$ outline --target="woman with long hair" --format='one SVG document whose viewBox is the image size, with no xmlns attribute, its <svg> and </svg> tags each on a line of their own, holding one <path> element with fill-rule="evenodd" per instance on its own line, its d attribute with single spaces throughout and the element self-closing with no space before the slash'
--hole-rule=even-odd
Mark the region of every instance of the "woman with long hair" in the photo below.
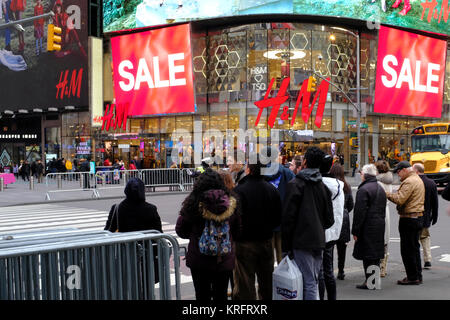
<svg viewBox="0 0 450 320">
<path fill-rule="evenodd" d="M 228 283 L 234 268 L 235 262 L 234 239 L 239 237 L 241 228 L 240 217 L 237 211 L 237 200 L 226 186 L 220 174 L 208 168 L 195 179 L 192 191 L 183 202 L 176 225 L 176 234 L 182 238 L 190 240 L 186 257 L 186 264 L 191 270 L 197 300 L 206 300 L 223 301 L 227 300 Z"/>
<path fill-rule="evenodd" d="M 338 274 L 337 278 L 340 280 L 344 280 L 345 276 L 344 269 L 345 263 L 345 259 L 347 243 L 350 242 L 350 224 L 349 213 L 353 210 L 354 204 L 351 187 L 350 186 L 345 179 L 345 174 L 343 166 L 339 162 L 335 162 L 332 167 L 330 171 L 330 176 L 340 180 L 344 183 L 344 194 L 345 198 L 344 209 L 343 222 L 341 231 L 340 236 L 336 243 L 337 252 L 338 256 Z"/>
</svg>

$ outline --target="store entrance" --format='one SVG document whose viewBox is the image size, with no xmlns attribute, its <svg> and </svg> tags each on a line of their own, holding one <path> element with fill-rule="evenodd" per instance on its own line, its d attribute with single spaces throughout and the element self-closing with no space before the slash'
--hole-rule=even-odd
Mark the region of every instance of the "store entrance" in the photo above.
<svg viewBox="0 0 450 320">
<path fill-rule="evenodd" d="M 280 142 L 281 149 L 282 163 L 285 164 L 291 161 L 297 155 L 304 155 L 309 147 L 317 147 L 324 151 L 326 154 L 335 155 L 343 153 L 343 141 L 332 142 L 330 141 L 320 141 L 316 140 L 314 141 L 304 141 L 300 142 L 286 141 Z"/>
</svg>

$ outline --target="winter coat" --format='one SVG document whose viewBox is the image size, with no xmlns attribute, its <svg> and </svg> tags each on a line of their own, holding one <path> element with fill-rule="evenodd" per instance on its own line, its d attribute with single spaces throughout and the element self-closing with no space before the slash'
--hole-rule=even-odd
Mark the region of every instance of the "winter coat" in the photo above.
<svg viewBox="0 0 450 320">
<path fill-rule="evenodd" d="M 199 241 L 207 221 L 212 220 L 218 222 L 222 222 L 228 220 L 230 228 L 230 240 L 233 245 L 235 238 L 238 238 L 241 232 L 241 222 L 236 198 L 232 196 L 228 196 L 223 190 L 209 190 L 204 193 L 197 209 L 192 212 L 180 212 L 176 225 L 176 234 L 182 238 L 190 240 L 186 257 L 186 265 L 190 268 L 204 270 L 208 272 L 214 272 L 233 271 L 235 263 L 235 251 L 233 246 L 231 252 L 220 257 L 214 256 L 209 256 L 201 253 L 199 247 Z"/>
<path fill-rule="evenodd" d="M 354 247 L 353 257 L 358 260 L 371 260 L 382 259 L 384 256 L 384 240 L 385 224 L 386 194 L 381 186 L 377 182 L 376 176 L 366 175 L 364 180 L 358 188 L 356 196 L 352 229 L 352 234 L 357 237 Z"/>
<path fill-rule="evenodd" d="M 265 180 L 263 176 L 246 175 L 234 189 L 240 203 L 242 226 L 242 236 L 236 240 L 240 242 L 249 241 L 264 241 L 272 238 L 275 227 L 279 226 L 281 222 L 281 215 L 282 211 L 280 195 L 277 189 Z"/>
<path fill-rule="evenodd" d="M 343 220 L 342 227 L 339 239 L 337 240 L 340 242 L 348 243 L 351 239 L 350 234 L 350 222 L 349 213 L 353 210 L 354 206 L 353 196 L 351 191 L 348 193 L 344 193 L 345 197 L 345 202 L 343 216 Z"/>
<path fill-rule="evenodd" d="M 378 184 L 379 183 L 387 194 L 387 192 L 391 193 L 392 191 L 393 175 L 391 172 L 388 172 L 377 175 Z M 388 245 L 390 241 L 390 211 L 388 203 L 386 205 L 385 230 L 384 245 Z"/>
<path fill-rule="evenodd" d="M 343 189 L 344 187 L 344 183 L 335 178 L 327 177 L 323 176 L 322 180 L 326 187 L 330 190 L 331 194 L 332 203 L 333 207 L 334 223 L 330 228 L 326 229 L 325 234 L 327 244 L 328 243 L 339 239 L 342 227 L 345 198 Z"/>
<path fill-rule="evenodd" d="M 281 201 L 283 207 L 284 203 L 286 192 L 287 183 L 295 177 L 294 173 L 292 171 L 285 167 L 279 164 L 276 165 L 278 165 L 278 169 L 277 173 L 271 176 L 265 176 L 265 180 L 272 184 L 275 188 L 276 187 L 279 192 L 281 200 Z M 273 230 L 277 232 L 281 230 L 281 226 L 278 226 Z"/>
<path fill-rule="evenodd" d="M 429 228 L 431 224 L 436 224 L 438 217 L 438 196 L 437 187 L 435 182 L 424 175 L 419 175 L 423 182 L 424 183 L 425 191 L 424 213 L 423 218 L 423 228 Z"/>
<path fill-rule="evenodd" d="M 397 206 L 398 214 L 402 217 L 415 217 L 422 216 L 424 211 L 425 191 L 424 183 L 415 172 L 410 172 L 402 182 L 397 192 L 395 193 L 387 193 L 387 198 L 391 201 L 398 205 Z"/>
<path fill-rule="evenodd" d="M 162 232 L 162 226 L 160 217 L 157 210 L 156 206 L 145 201 L 145 184 L 139 179 L 131 178 L 126 185 L 125 190 L 126 199 L 121 202 L 118 206 L 118 218 L 113 216 L 116 204 L 111 207 L 105 229 L 114 232 L 117 230 L 120 232 L 127 232 L 145 230 L 157 230 Z"/>
<path fill-rule="evenodd" d="M 282 236 L 282 248 L 283 252 L 290 252 L 296 249 L 303 249 L 307 250 L 314 249 L 321 249 L 325 248 L 325 230 L 331 227 L 334 223 L 333 207 L 330 190 L 325 185 L 322 180 L 322 177 L 318 169 L 304 169 L 297 174 L 295 178 L 288 183 L 285 202 L 286 204 L 283 211 L 281 232 Z"/>
<path fill-rule="evenodd" d="M 285 197 L 286 193 L 287 183 L 295 177 L 294 173 L 292 171 L 285 167 L 279 164 L 276 165 L 278 165 L 278 169 L 277 173 L 271 176 L 265 176 L 265 180 L 269 182 L 277 188 L 280 194 L 281 200 L 283 204 Z"/>
<path fill-rule="evenodd" d="M 162 233 L 162 224 L 156 206 L 150 204 L 145 201 L 145 186 L 141 179 L 131 178 L 126 185 L 125 190 L 126 199 L 121 202 L 118 206 L 117 217 L 114 213 L 116 204 L 111 207 L 106 225 L 104 229 L 113 232 L 128 232 L 146 230 L 156 230 Z M 158 252 L 155 244 L 153 244 L 153 251 L 155 283 L 159 282 L 159 264 L 157 256 Z M 137 253 L 139 256 L 139 251 Z"/>
</svg>

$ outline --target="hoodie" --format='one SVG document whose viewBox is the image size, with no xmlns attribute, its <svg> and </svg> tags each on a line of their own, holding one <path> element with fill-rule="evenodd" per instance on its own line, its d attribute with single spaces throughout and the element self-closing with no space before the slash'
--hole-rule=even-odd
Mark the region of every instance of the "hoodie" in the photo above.
<svg viewBox="0 0 450 320">
<path fill-rule="evenodd" d="M 343 189 L 344 187 L 344 183 L 335 178 L 329 177 L 323 177 L 323 182 L 327 187 L 331 193 L 332 204 L 333 206 L 334 224 L 329 228 L 325 231 L 326 237 L 326 242 L 335 241 L 339 239 L 343 221 L 343 216 L 345 200 L 345 197 Z"/>
<path fill-rule="evenodd" d="M 321 249 L 325 248 L 325 230 L 331 227 L 334 223 L 333 208 L 330 191 L 322 181 L 322 177 L 318 169 L 312 169 L 306 168 L 301 171 L 288 183 L 286 192 L 285 205 L 283 210 L 281 231 L 283 252 L 290 252 L 296 249 L 308 250 Z"/>
<path fill-rule="evenodd" d="M 107 230 L 114 232 L 117 230 L 120 232 L 125 232 L 145 230 L 157 230 L 162 232 L 161 220 L 159 215 L 155 206 L 145 201 L 145 186 L 141 179 L 133 178 L 128 181 L 128 182 L 125 188 L 126 199 L 119 204 L 118 213 L 118 217 L 114 215 L 114 209 L 116 205 L 112 205 L 105 228 Z"/>
<path fill-rule="evenodd" d="M 199 247 L 199 241 L 207 220 L 213 220 L 217 222 L 222 222 L 228 219 L 230 227 L 230 240 L 233 244 L 234 240 L 240 235 L 241 230 L 240 217 L 237 211 L 238 204 L 236 198 L 232 196 L 228 196 L 225 191 L 218 189 L 212 189 L 203 193 L 200 198 L 198 209 L 191 212 L 184 212 L 178 217 L 175 229 L 178 236 L 184 239 L 190 239 L 186 256 L 186 266 L 192 269 L 203 270 L 209 272 L 216 272 L 231 271 L 234 269 L 235 255 L 233 248 L 230 253 L 220 257 L 208 256 L 201 253 Z"/>
</svg>

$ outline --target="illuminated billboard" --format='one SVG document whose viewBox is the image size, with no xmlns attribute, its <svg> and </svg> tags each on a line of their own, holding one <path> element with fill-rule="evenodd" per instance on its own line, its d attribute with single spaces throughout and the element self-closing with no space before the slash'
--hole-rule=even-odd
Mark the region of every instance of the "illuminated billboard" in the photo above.
<svg viewBox="0 0 450 320">
<path fill-rule="evenodd" d="M 329 16 L 365 20 L 369 29 L 379 28 L 380 23 L 450 35 L 450 31 L 448 18 L 450 13 L 449 0 L 347 0 L 202 0 L 152 0 L 130 1 L 104 0 L 103 4 L 104 20 L 104 32 L 109 32 L 181 22 L 223 17 L 229 17 L 251 15 L 267 15 L 280 14 L 318 16 Z"/>
</svg>

